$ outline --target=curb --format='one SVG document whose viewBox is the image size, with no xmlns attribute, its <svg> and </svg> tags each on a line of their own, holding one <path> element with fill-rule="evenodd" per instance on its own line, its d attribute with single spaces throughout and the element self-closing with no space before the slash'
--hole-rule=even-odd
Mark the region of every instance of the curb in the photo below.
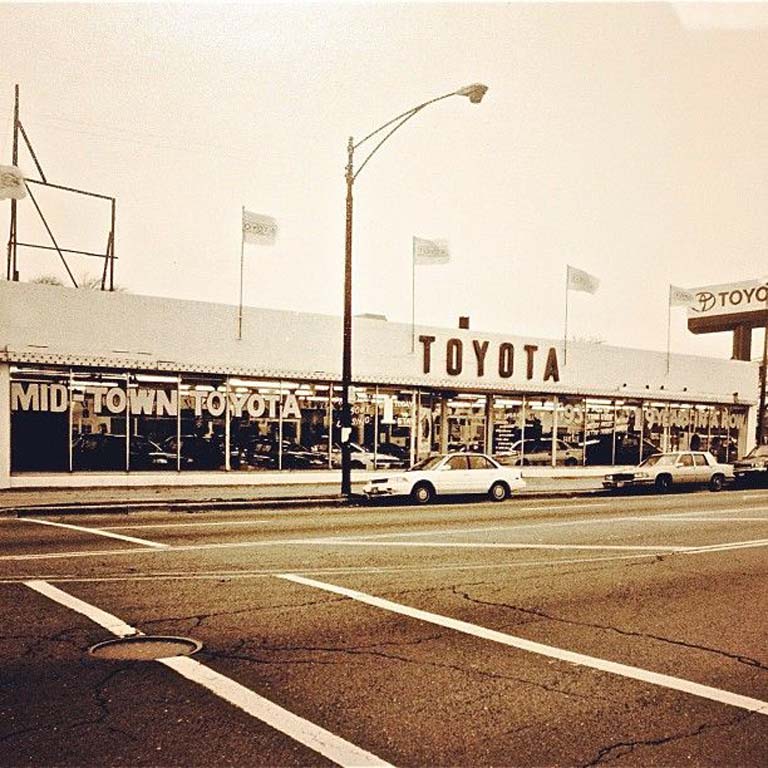
<svg viewBox="0 0 768 768">
<path fill-rule="evenodd" d="M 20 505 L 0 508 L 0 517 L 15 517 L 39 515 L 100 514 L 110 513 L 125 514 L 144 512 L 201 512 L 234 509 L 281 509 L 304 508 L 314 509 L 355 507 L 382 508 L 395 502 L 392 498 L 373 503 L 361 494 L 353 494 L 349 501 L 342 496 L 297 498 L 229 499 L 156 501 L 152 500 L 131 502 L 120 501 L 91 504 L 68 502 L 37 505 Z M 508 501 L 532 499 L 581 498 L 605 495 L 604 489 L 534 491 L 513 495 Z M 408 503 L 407 499 L 403 499 L 404 504 Z"/>
</svg>

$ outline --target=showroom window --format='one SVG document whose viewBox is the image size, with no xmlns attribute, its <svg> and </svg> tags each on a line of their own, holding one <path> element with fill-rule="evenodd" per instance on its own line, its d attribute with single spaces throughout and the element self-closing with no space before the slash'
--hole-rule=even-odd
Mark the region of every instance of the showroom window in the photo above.
<svg viewBox="0 0 768 768">
<path fill-rule="evenodd" d="M 65 472 L 70 470 L 70 460 L 69 437 L 70 433 L 69 374 L 58 370 L 11 368 L 11 453 L 11 472 Z"/>
</svg>

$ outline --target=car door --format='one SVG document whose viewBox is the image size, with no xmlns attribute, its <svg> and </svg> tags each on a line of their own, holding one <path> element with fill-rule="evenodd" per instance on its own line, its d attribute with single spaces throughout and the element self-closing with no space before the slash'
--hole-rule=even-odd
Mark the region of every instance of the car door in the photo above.
<svg viewBox="0 0 768 768">
<path fill-rule="evenodd" d="M 697 477 L 696 475 L 697 471 L 694 462 L 692 453 L 681 453 L 676 461 L 674 473 L 674 482 L 687 484 L 696 482 Z"/>
<path fill-rule="evenodd" d="M 452 494 L 467 493 L 466 487 L 469 482 L 469 474 L 467 454 L 454 454 L 448 458 L 438 471 L 435 473 L 436 487 L 438 494 Z"/>
<path fill-rule="evenodd" d="M 709 464 L 706 457 L 703 453 L 694 453 L 693 456 L 695 468 L 696 481 L 700 483 L 708 483 L 714 473 L 714 469 Z"/>
<path fill-rule="evenodd" d="M 468 455 L 469 467 L 468 475 L 469 479 L 470 489 L 472 493 L 484 493 L 489 490 L 497 474 L 497 470 L 484 455 Z"/>
</svg>

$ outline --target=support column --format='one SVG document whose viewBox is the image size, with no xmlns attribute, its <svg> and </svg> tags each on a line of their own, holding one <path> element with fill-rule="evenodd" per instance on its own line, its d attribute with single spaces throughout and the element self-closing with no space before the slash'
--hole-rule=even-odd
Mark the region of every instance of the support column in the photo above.
<svg viewBox="0 0 768 768">
<path fill-rule="evenodd" d="M 751 357 L 751 350 L 752 330 L 750 326 L 746 325 L 739 325 L 734 328 L 733 333 L 732 360 L 750 361 Z"/>
</svg>

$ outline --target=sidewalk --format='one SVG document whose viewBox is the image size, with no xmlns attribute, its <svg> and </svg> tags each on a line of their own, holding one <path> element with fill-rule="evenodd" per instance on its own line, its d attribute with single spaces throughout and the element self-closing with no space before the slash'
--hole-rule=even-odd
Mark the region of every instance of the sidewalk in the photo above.
<svg viewBox="0 0 768 768">
<path fill-rule="evenodd" d="M 344 504 L 337 478 L 324 476 L 311 484 L 304 473 L 299 482 L 287 483 L 283 477 L 277 482 L 269 482 L 269 478 L 258 484 L 146 486 L 142 487 L 104 487 L 100 485 L 62 488 L 16 488 L 0 490 L 0 515 L 62 511 L 81 512 L 160 510 L 206 510 L 249 507 L 340 506 Z M 603 468 L 598 475 L 591 469 L 562 471 L 532 470 L 524 474 L 528 486 L 513 495 L 523 497 L 550 497 L 593 494 L 602 489 Z M 352 481 L 352 494 L 361 494 L 369 473 L 354 473 Z"/>
</svg>

